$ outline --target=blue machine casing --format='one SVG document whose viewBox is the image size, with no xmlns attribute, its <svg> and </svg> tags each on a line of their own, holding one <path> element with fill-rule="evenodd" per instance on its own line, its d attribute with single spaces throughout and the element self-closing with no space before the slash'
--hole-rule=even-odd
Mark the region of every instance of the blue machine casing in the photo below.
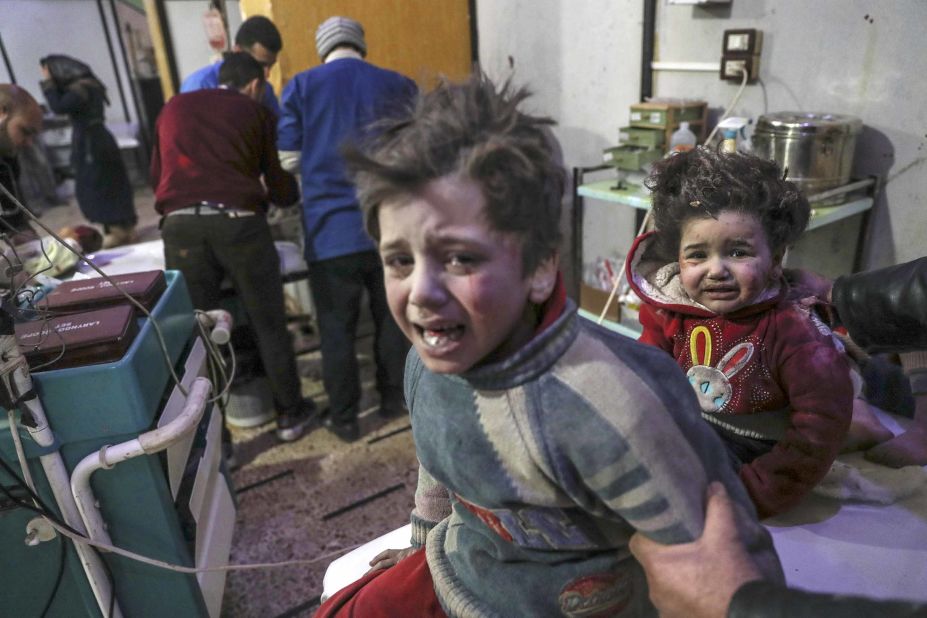
<svg viewBox="0 0 927 618">
<path fill-rule="evenodd" d="M 83 457 L 105 445 L 126 441 L 154 427 L 162 407 L 174 387 L 156 332 L 148 318 L 140 318 L 140 332 L 120 361 L 66 369 L 35 372 L 32 377 L 69 472 Z M 190 533 L 185 534 L 169 485 L 163 453 L 131 459 L 110 470 L 100 470 L 91 481 L 113 542 L 120 547 L 169 562 L 192 566 Z M 4 616 L 38 616 L 52 590 L 60 561 L 60 538 L 31 548 L 23 544 L 27 522 L 37 514 L 18 508 L 0 512 L 0 553 L 3 557 L 0 585 Z M 196 577 L 153 567 L 111 554 L 102 554 L 115 579 L 115 588 L 124 616 L 203 616 L 208 615 Z M 170 360 L 180 374 L 193 338 L 195 320 L 192 304 L 180 272 L 166 271 L 167 287 L 151 313 L 161 328 Z M 101 615 L 73 547 L 68 543 L 65 573 L 48 615 L 65 617 Z M 38 457 L 43 453 L 22 430 L 25 451 L 41 497 L 51 508 L 57 509 Z M 4 410 L 0 422 L 0 456 L 17 471 L 19 467 Z M 8 489 L 16 483 L 0 469 L 0 480 Z M 201 428 L 209 422 L 211 410 L 207 408 Z"/>
</svg>

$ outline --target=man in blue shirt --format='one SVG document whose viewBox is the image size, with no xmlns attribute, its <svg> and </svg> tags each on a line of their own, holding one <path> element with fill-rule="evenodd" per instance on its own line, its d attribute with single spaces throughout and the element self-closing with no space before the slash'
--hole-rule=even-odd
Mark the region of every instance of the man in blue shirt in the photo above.
<svg viewBox="0 0 927 618">
<path fill-rule="evenodd" d="M 245 20 L 241 25 L 235 37 L 233 51 L 246 51 L 264 68 L 265 78 L 269 75 L 271 69 L 276 62 L 278 54 L 282 48 L 282 40 L 278 30 L 271 20 L 263 16 L 254 16 Z M 219 61 L 198 70 L 188 76 L 182 83 L 180 92 L 184 93 L 201 89 L 219 87 L 219 70 L 223 62 Z M 260 101 L 278 116 L 280 111 L 279 103 L 270 83 L 266 82 Z"/>
<path fill-rule="evenodd" d="M 306 258 L 309 265 L 309 280 L 319 326 L 322 357 L 323 381 L 330 403 L 327 425 L 341 440 L 352 441 L 361 436 L 357 421 L 361 390 L 354 340 L 363 292 L 366 288 L 376 332 L 374 345 L 381 416 L 403 413 L 402 375 L 408 344 L 390 315 L 385 296 L 382 267 L 374 242 L 366 235 L 354 185 L 348 177 L 339 149 L 344 143 L 357 139 L 366 126 L 381 118 L 406 112 L 418 92 L 413 80 L 365 61 L 366 47 L 362 25 L 347 17 L 331 17 L 320 25 L 316 33 L 316 46 L 323 64 L 296 75 L 284 88 L 278 132 L 278 147 L 284 168 L 301 174 Z"/>
</svg>

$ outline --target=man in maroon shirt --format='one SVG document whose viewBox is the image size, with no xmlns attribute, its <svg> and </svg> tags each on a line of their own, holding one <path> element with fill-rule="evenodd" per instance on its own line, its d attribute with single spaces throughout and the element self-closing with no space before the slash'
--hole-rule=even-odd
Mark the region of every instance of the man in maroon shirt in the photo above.
<svg viewBox="0 0 927 618">
<path fill-rule="evenodd" d="M 254 330 L 259 353 L 272 389 L 277 416 L 277 437 L 285 442 L 298 439 L 316 414 L 312 399 L 303 400 L 292 346 L 286 326 L 282 286 L 278 258 L 265 217 L 268 201 L 281 206 L 293 205 L 300 199 L 295 178 L 280 168 L 276 144 L 276 118 L 258 102 L 264 90 L 264 70 L 247 52 L 227 53 L 219 74 L 220 87 L 176 95 L 166 104 L 157 119 L 151 168 L 157 211 L 161 213 L 166 267 L 182 271 L 196 309 L 207 310 L 219 307 L 221 281 L 228 276 Z"/>
</svg>

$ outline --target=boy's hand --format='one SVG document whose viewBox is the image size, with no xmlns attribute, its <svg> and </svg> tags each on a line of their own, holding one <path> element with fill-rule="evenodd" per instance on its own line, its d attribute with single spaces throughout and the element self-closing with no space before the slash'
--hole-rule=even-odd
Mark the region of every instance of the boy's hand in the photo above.
<svg viewBox="0 0 927 618">
<path fill-rule="evenodd" d="M 630 550 L 645 569 L 651 599 L 662 617 L 723 618 L 734 594 L 743 584 L 763 577 L 746 550 L 737 530 L 736 504 L 731 500 L 722 484 L 715 482 L 709 486 L 705 525 L 702 537 L 691 543 L 664 546 L 635 532 L 630 542 Z"/>
<path fill-rule="evenodd" d="M 391 567 L 395 565 L 403 559 L 414 553 L 418 549 L 413 547 L 409 547 L 404 549 L 389 549 L 385 550 L 373 558 L 369 563 L 371 567 L 367 573 L 374 571 Z"/>
</svg>

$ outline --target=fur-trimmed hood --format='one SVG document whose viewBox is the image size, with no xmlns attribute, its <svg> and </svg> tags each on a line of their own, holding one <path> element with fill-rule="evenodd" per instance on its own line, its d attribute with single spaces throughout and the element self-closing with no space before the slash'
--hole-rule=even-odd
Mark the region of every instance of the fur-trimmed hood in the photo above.
<svg viewBox="0 0 927 618">
<path fill-rule="evenodd" d="M 669 262 L 659 257 L 653 249 L 658 232 L 648 232 L 636 238 L 629 253 L 626 265 L 626 278 L 633 291 L 644 301 L 658 307 L 686 315 L 709 318 L 720 315 L 688 297 L 684 289 L 680 277 L 679 262 Z M 763 293 L 755 302 L 726 316 L 733 318 L 743 317 L 767 310 L 786 298 L 788 286 L 785 280 L 781 279 L 777 285 Z"/>
</svg>

